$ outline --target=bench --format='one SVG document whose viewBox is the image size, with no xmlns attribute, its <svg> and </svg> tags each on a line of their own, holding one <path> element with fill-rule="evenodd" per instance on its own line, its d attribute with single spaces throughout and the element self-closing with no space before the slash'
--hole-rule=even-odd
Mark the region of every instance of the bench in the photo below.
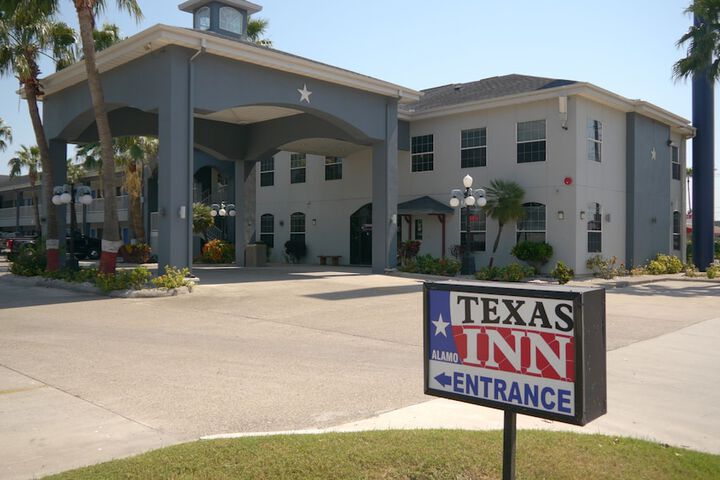
<svg viewBox="0 0 720 480">
<path fill-rule="evenodd" d="M 332 266 L 338 266 L 339 264 L 339 259 L 343 256 L 339 255 L 317 255 L 320 260 L 320 265 L 327 265 L 327 259 L 329 258 L 331 261 Z"/>
</svg>

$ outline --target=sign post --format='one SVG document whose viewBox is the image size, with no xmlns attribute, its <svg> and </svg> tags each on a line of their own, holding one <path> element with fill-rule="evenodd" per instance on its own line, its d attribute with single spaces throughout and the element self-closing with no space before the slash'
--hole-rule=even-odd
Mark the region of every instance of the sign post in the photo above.
<svg viewBox="0 0 720 480">
<path fill-rule="evenodd" d="M 577 425 L 584 425 L 607 412 L 606 391 L 605 290 L 599 289 L 493 283 L 428 282 L 424 286 L 424 381 L 426 394 L 504 410 L 504 432 L 503 479 L 514 479 L 515 466 L 516 413 Z"/>
</svg>

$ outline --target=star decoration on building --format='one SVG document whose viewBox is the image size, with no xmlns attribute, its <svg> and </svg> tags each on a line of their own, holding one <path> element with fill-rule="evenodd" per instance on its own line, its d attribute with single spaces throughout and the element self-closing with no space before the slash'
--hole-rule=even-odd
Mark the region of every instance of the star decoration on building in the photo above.
<svg viewBox="0 0 720 480">
<path fill-rule="evenodd" d="M 655 148 L 654 147 L 651 149 L 650 156 L 651 160 L 655 161 L 657 157 L 657 153 Z"/>
<path fill-rule="evenodd" d="M 307 101 L 308 105 L 309 104 L 311 103 L 310 98 L 310 94 L 311 96 L 313 92 L 308 90 L 306 84 L 304 84 L 303 89 L 297 89 L 301 96 L 300 98 L 300 102 Z"/>
<path fill-rule="evenodd" d="M 441 314 L 438 319 L 438 320 L 430 322 L 434 324 L 435 328 L 435 334 L 436 336 L 441 334 L 442 335 L 446 337 L 447 337 L 447 335 L 446 328 L 451 324 L 448 322 L 444 322 L 443 318 Z"/>
</svg>

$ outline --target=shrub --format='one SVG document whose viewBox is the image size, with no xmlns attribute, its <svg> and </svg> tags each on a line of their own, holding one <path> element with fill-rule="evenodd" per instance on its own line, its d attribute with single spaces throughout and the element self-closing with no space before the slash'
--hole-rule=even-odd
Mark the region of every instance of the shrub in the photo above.
<svg viewBox="0 0 720 480">
<path fill-rule="evenodd" d="M 45 252 L 41 250 L 41 246 L 36 244 L 27 244 L 22 246 L 13 257 L 10 267 L 10 272 L 17 275 L 24 276 L 35 276 L 43 274 L 46 268 L 47 262 L 47 258 Z"/>
<path fill-rule="evenodd" d="M 193 233 L 205 237 L 208 229 L 214 225 L 214 219 L 212 216 L 210 206 L 202 203 L 193 203 Z"/>
<path fill-rule="evenodd" d="M 671 274 L 680 273 L 683 269 L 683 263 L 678 257 L 662 254 L 658 254 L 654 259 L 649 262 L 646 269 L 648 273 L 652 275 Z"/>
<path fill-rule="evenodd" d="M 708 267 L 706 271 L 707 277 L 709 279 L 713 279 L 717 278 L 720 273 L 720 264 L 713 264 Z"/>
<path fill-rule="evenodd" d="M 454 276 L 459 272 L 461 265 L 459 261 L 452 259 L 441 259 L 435 258 L 430 255 L 421 255 L 423 256 L 418 256 L 414 259 L 409 261 L 404 265 L 400 267 L 400 270 L 405 272 L 427 274 L 446 276 Z"/>
<path fill-rule="evenodd" d="M 399 255 L 401 259 L 401 264 L 405 264 L 409 261 L 414 259 L 418 255 L 421 244 L 421 241 L 415 240 L 409 240 L 401 243 L 399 251 Z"/>
<path fill-rule="evenodd" d="M 475 274 L 475 278 L 479 280 L 495 280 L 499 277 L 500 273 L 500 269 L 494 266 L 490 267 L 481 267 Z"/>
<path fill-rule="evenodd" d="M 642 265 L 634 267 L 628 273 L 632 276 L 638 276 L 645 275 L 648 273 L 646 267 Z"/>
<path fill-rule="evenodd" d="M 96 276 L 96 286 L 106 293 L 110 291 L 119 290 L 138 290 L 144 287 L 150 279 L 152 275 L 150 271 L 144 267 L 138 267 L 132 270 L 119 270 L 112 274 L 106 274 L 98 272 Z"/>
<path fill-rule="evenodd" d="M 558 280 L 559 284 L 565 284 L 569 282 L 574 276 L 574 270 L 570 268 L 562 261 L 558 261 L 555 268 L 550 273 L 552 277 Z"/>
<path fill-rule="evenodd" d="M 614 256 L 610 258 L 604 258 L 600 255 L 596 255 L 587 260 L 586 265 L 588 269 L 592 270 L 594 275 L 606 279 L 611 279 L 619 275 L 623 275 L 627 274 L 627 271 L 623 265 L 616 266 L 617 261 L 617 257 Z"/>
<path fill-rule="evenodd" d="M 149 261 L 151 254 L 151 246 L 141 242 L 134 245 L 130 244 L 128 245 L 124 245 L 119 249 L 118 254 L 122 257 L 125 262 L 132 263 L 146 263 Z"/>
<path fill-rule="evenodd" d="M 699 276 L 699 273 L 696 267 L 691 263 L 687 263 L 689 264 L 686 264 L 683 271 L 684 271 L 684 275 L 691 278 Z"/>
<path fill-rule="evenodd" d="M 290 263 L 297 263 L 305 257 L 307 253 L 307 248 L 304 242 L 300 241 L 296 241 L 288 240 L 284 245 L 285 252 L 289 259 Z"/>
<path fill-rule="evenodd" d="M 538 242 L 524 241 L 515 245 L 511 251 L 512 255 L 521 260 L 526 262 L 535 268 L 535 271 L 539 272 L 541 267 L 547 263 L 553 254 L 553 249 L 551 245 L 545 242 Z"/>
<path fill-rule="evenodd" d="M 164 274 L 152 279 L 152 283 L 158 288 L 173 289 L 179 288 L 185 286 L 191 287 L 194 283 L 186 277 L 190 276 L 189 268 L 183 268 L 181 269 L 167 265 L 165 265 L 165 274 Z"/>
<path fill-rule="evenodd" d="M 510 282 L 519 282 L 523 281 L 527 277 L 534 275 L 534 269 L 528 266 L 517 264 L 510 264 L 510 265 L 503 267 L 499 270 L 499 279 L 503 281 Z"/>
<path fill-rule="evenodd" d="M 233 263 L 235 259 L 235 245 L 221 240 L 216 239 L 205 243 L 202 249 L 200 260 L 206 263 Z"/>
</svg>

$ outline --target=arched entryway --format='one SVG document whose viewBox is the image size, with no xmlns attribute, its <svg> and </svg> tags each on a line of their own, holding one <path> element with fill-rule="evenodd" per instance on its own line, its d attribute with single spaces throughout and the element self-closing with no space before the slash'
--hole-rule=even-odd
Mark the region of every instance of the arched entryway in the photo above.
<svg viewBox="0 0 720 480">
<path fill-rule="evenodd" d="M 352 214 L 350 218 L 350 263 L 354 265 L 372 265 L 372 204 L 368 203 Z"/>
</svg>

